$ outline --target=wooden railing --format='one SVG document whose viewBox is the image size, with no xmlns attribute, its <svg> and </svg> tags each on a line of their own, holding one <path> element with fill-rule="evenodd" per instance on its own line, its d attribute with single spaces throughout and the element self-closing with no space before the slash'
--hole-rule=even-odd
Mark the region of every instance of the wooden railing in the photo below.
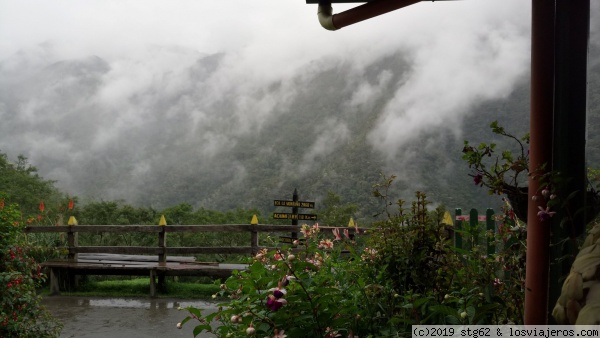
<svg viewBox="0 0 600 338">
<path fill-rule="evenodd" d="M 148 255 L 158 255 L 159 262 L 165 262 L 167 255 L 212 254 L 245 254 L 252 255 L 262 248 L 259 244 L 259 233 L 289 233 L 301 231 L 301 226 L 283 225 L 251 224 L 229 224 L 225 225 L 168 225 L 164 226 L 146 225 L 83 225 L 61 226 L 30 226 L 25 228 L 25 233 L 67 233 L 67 239 L 68 259 L 76 260 L 78 254 L 83 253 L 139 254 Z M 249 246 L 178 247 L 168 247 L 167 242 L 167 233 L 186 233 L 215 232 L 225 233 L 240 232 L 251 232 Z M 157 241 L 155 246 L 78 246 L 78 233 L 156 233 Z"/>
<path fill-rule="evenodd" d="M 65 286 L 69 289 L 78 285 L 76 275 L 114 274 L 125 275 L 150 275 L 150 295 L 154 297 L 156 290 L 155 276 L 159 286 L 164 284 L 166 276 L 209 276 L 225 278 L 235 271 L 246 267 L 242 264 L 218 264 L 198 262 L 194 264 L 184 263 L 173 263 L 185 259 L 177 255 L 220 254 L 230 254 L 253 255 L 263 248 L 259 242 L 259 233 L 281 233 L 280 242 L 292 243 L 290 234 L 300 232 L 302 227 L 295 225 L 237 224 L 221 225 L 80 225 L 58 226 L 31 226 L 24 228 L 27 234 L 46 233 L 66 233 L 67 241 L 68 259 L 54 260 L 42 262 L 42 266 L 49 271 L 51 294 L 58 294 Z M 249 233 L 250 241 L 246 246 L 213 246 L 169 247 L 167 239 L 169 233 L 221 233 L 225 235 L 233 233 Z M 136 246 L 126 245 L 100 246 L 79 246 L 78 233 L 123 233 L 156 234 L 156 245 Z M 87 254 L 80 259 L 78 254 Z M 107 253 L 111 259 L 105 259 Z M 327 231 L 332 228 L 322 228 Z M 154 263 L 149 263 L 149 258 Z"/>
</svg>

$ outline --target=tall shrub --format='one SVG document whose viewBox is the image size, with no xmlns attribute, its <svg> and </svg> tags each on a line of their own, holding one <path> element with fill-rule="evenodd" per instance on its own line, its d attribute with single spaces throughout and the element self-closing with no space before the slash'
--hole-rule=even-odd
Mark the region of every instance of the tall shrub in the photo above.
<svg viewBox="0 0 600 338">
<path fill-rule="evenodd" d="M 40 267 L 30 255 L 29 247 L 23 237 L 23 229 L 25 225 L 22 219 L 21 214 L 16 204 L 7 204 L 4 197 L 0 195 L 0 337 L 9 338 L 57 337 L 63 327 L 53 319 L 50 314 L 41 304 L 41 299 L 36 292 L 36 288 L 43 282 L 45 277 L 40 271 Z"/>
</svg>

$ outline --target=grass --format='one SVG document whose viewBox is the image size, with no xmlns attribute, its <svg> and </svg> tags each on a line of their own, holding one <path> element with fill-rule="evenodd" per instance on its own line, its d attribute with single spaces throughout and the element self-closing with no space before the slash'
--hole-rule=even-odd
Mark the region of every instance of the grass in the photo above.
<svg viewBox="0 0 600 338">
<path fill-rule="evenodd" d="M 68 296 L 109 297 L 149 297 L 150 283 L 150 278 L 135 278 L 133 279 L 105 280 L 89 280 L 79 286 L 76 290 L 71 292 L 61 291 L 61 295 Z M 208 284 L 193 282 L 185 282 L 168 280 L 166 284 L 166 290 L 157 290 L 157 297 L 162 298 L 208 299 L 220 289 L 219 284 Z M 45 296 L 50 294 L 49 287 L 47 286 L 41 290 L 40 294 Z"/>
</svg>

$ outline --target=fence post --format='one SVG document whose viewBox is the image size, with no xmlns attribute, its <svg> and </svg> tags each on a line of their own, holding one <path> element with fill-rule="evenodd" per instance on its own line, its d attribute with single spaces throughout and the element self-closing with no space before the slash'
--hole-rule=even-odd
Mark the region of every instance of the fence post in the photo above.
<svg viewBox="0 0 600 338">
<path fill-rule="evenodd" d="M 471 242 L 469 249 L 472 250 L 474 246 L 479 245 L 479 222 L 478 218 L 479 214 L 477 210 L 473 208 L 473 209 L 470 210 L 470 219 L 469 221 L 470 227 L 469 231 L 471 235 L 469 239 L 470 239 L 470 244 Z"/>
<path fill-rule="evenodd" d="M 296 188 L 293 193 L 293 199 L 292 197 L 293 202 L 297 202 L 299 200 L 298 197 L 298 193 Z M 298 238 L 297 232 L 292 232 L 291 234 L 291 238 L 292 242 L 296 239 Z M 292 206 L 292 214 L 297 215 L 298 213 L 298 207 L 294 206 L 293 208 Z M 299 219 L 295 218 L 293 219 L 292 220 L 292 225 L 297 226 L 298 224 L 298 220 Z"/>
<path fill-rule="evenodd" d="M 77 262 L 78 258 L 78 254 L 76 251 L 78 244 L 78 232 L 72 228 L 76 226 L 76 222 L 72 222 L 72 224 L 69 224 L 69 230 L 67 234 L 67 237 L 69 249 L 68 260 L 71 262 Z M 75 289 L 78 285 L 78 278 L 74 274 L 69 274 L 66 278 L 67 285 L 67 289 L 70 291 Z M 53 292 L 57 291 L 61 287 L 57 286 Z M 54 284 L 59 286 L 60 281 Z"/>
<path fill-rule="evenodd" d="M 162 249 L 158 255 L 158 262 L 159 266 L 162 265 L 166 265 L 167 260 L 166 247 L 167 247 L 166 240 L 167 236 L 166 227 L 167 224 L 163 214 L 158 224 L 161 228 L 161 230 L 158 234 L 158 246 Z M 165 281 L 165 276 L 162 274 L 158 274 L 158 289 L 164 292 L 166 288 Z M 152 286 L 154 282 L 154 277 L 155 273 L 150 272 L 151 286 L 151 294 L 153 293 Z"/>
<path fill-rule="evenodd" d="M 258 219 L 256 215 L 253 215 L 250 225 L 251 233 L 251 247 L 252 255 L 256 255 L 258 251 L 258 233 L 256 228 L 258 224 Z"/>
<path fill-rule="evenodd" d="M 461 249 L 462 249 L 462 226 L 463 222 L 461 218 L 458 216 L 462 216 L 462 211 L 460 208 L 456 208 L 458 209 L 455 209 L 455 214 L 456 218 L 454 236 L 455 247 Z"/>
<path fill-rule="evenodd" d="M 77 261 L 78 257 L 78 253 L 74 250 L 72 249 L 76 249 L 78 245 L 78 232 L 73 230 L 74 225 L 69 225 L 69 230 L 67 233 L 67 238 L 69 250 L 68 257 L 69 261 Z"/>
<path fill-rule="evenodd" d="M 158 247 L 162 249 L 158 255 L 158 262 L 161 263 L 166 263 L 166 239 L 167 235 L 164 227 L 163 226 L 161 230 L 158 234 Z"/>
<path fill-rule="evenodd" d="M 493 235 L 495 234 L 496 230 L 494 216 L 493 218 L 494 213 L 493 209 L 489 208 L 486 211 L 486 229 L 491 232 L 492 236 L 486 234 L 487 238 L 487 252 L 488 256 L 490 256 L 496 253 L 496 248 L 494 244 L 493 246 L 494 239 Z"/>
</svg>

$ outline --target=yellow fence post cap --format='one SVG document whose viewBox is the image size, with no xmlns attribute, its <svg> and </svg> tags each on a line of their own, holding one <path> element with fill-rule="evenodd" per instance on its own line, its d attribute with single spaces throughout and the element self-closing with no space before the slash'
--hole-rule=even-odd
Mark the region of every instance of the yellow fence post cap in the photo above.
<svg viewBox="0 0 600 338">
<path fill-rule="evenodd" d="M 68 220 L 68 224 L 69 226 L 78 225 L 76 218 L 74 216 L 70 216 Z"/>
<path fill-rule="evenodd" d="M 453 222 L 451 214 L 447 211 L 446 211 L 444 215 L 443 219 L 441 223 L 444 224 L 452 226 L 453 224 Z"/>
<path fill-rule="evenodd" d="M 159 225 L 162 226 L 166 226 L 167 224 L 166 220 L 164 216 L 165 215 L 161 215 L 159 222 Z"/>
<path fill-rule="evenodd" d="M 255 213 L 252 217 L 251 222 L 250 224 L 253 225 L 257 225 L 258 223 L 258 219 Z"/>
<path fill-rule="evenodd" d="M 348 227 L 355 227 L 355 223 L 352 217 L 351 217 L 348 224 Z"/>
</svg>

